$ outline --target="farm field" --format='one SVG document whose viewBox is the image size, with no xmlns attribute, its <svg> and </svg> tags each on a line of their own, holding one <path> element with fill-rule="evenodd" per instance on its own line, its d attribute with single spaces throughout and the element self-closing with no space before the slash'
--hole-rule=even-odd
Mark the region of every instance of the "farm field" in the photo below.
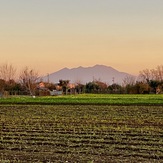
<svg viewBox="0 0 163 163">
<path fill-rule="evenodd" d="M 27 105 L 25 104 L 37 105 L 41 104 L 42 105 L 81 105 L 93 105 L 91 104 L 100 105 L 155 105 L 153 106 L 159 105 L 163 105 L 163 94 L 157 94 L 159 95 L 153 94 L 143 95 L 141 94 L 137 95 L 131 94 L 133 95 L 127 94 L 84 94 L 81 94 L 77 95 L 57 96 L 49 96 L 39 97 L 33 98 L 29 96 L 10 96 L 6 98 L 0 98 L 0 104 L 6 104 L 6 105 L 10 104 L 14 104 Z"/>
<path fill-rule="evenodd" d="M 69 162 L 73 163 L 76 162 L 90 163 L 113 162 L 145 162 L 149 163 L 158 162 L 158 163 L 163 162 L 163 106 L 127 106 L 121 105 L 117 106 L 109 105 L 96 105 L 92 104 L 86 105 L 22 105 L 4 105 L 0 104 L 0 162 L 58 162 L 56 163 Z"/>
</svg>

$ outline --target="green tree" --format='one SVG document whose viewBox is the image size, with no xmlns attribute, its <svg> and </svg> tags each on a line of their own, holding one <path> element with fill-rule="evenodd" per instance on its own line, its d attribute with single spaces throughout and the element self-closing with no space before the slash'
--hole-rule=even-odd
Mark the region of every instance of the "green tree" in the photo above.
<svg viewBox="0 0 163 163">
<path fill-rule="evenodd" d="M 154 93 L 156 93 L 156 91 L 159 85 L 161 85 L 161 82 L 156 80 L 147 80 L 147 82 L 151 88 L 153 90 L 150 90 Z"/>
<path fill-rule="evenodd" d="M 5 80 L 1 79 L 0 80 L 0 97 L 3 96 L 3 93 L 5 89 Z"/>
<path fill-rule="evenodd" d="M 107 84 L 97 80 L 90 82 L 86 84 L 85 89 L 86 87 L 86 93 L 106 93 L 107 91 Z"/>
<path fill-rule="evenodd" d="M 108 86 L 108 92 L 111 93 L 119 93 L 117 94 L 122 93 L 123 93 L 123 89 L 121 85 L 115 83 L 113 84 Z"/>
<path fill-rule="evenodd" d="M 59 80 L 59 86 L 62 87 L 63 93 L 67 95 L 68 87 L 68 85 L 70 81 L 68 80 L 61 80 L 63 79 Z"/>
</svg>

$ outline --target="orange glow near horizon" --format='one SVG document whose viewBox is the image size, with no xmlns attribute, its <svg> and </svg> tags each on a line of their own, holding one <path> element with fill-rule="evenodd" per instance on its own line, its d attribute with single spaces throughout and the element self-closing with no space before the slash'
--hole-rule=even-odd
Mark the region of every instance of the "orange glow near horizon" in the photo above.
<svg viewBox="0 0 163 163">
<path fill-rule="evenodd" d="M 158 65 L 162 65 L 163 55 L 163 25 L 162 21 L 163 15 L 163 11 L 161 6 L 163 6 L 163 1 L 159 0 L 149 0 L 148 3 L 141 0 L 135 1 L 114 2 L 110 0 L 100 2 L 97 0 L 91 0 L 88 2 L 70 0 L 69 2 L 64 0 L 56 1 L 46 0 L 48 1 L 39 0 L 24 2 L 17 0 L 10 4 L 6 2 L 0 2 L 0 9 L 2 13 L 0 16 L 1 23 L 0 30 L 0 63 L 10 62 L 20 70 L 25 66 L 28 66 L 36 69 L 43 75 L 57 71 L 62 68 L 66 67 L 71 68 L 80 66 L 87 67 L 99 64 L 110 66 L 118 70 L 136 75 L 138 74 L 140 70 L 147 68 L 154 68 Z"/>
</svg>

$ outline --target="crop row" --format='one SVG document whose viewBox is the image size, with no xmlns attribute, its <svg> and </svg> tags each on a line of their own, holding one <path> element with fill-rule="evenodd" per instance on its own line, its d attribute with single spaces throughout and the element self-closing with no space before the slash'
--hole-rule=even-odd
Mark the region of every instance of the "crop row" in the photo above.
<svg viewBox="0 0 163 163">
<path fill-rule="evenodd" d="M 64 105 L 56 106 L 33 106 L 0 106 L 0 161 L 5 162 L 9 161 L 22 162 L 87 162 L 91 161 L 98 162 L 162 162 L 163 160 L 163 148 L 162 150 L 163 142 L 163 107 L 161 106 L 154 107 L 154 106 L 98 106 L 91 105 L 75 106 L 68 106 Z"/>
</svg>

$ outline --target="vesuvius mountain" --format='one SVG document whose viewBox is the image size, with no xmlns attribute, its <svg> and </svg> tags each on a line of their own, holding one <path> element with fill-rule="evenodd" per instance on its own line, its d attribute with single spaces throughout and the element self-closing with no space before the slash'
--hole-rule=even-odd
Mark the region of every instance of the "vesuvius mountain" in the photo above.
<svg viewBox="0 0 163 163">
<path fill-rule="evenodd" d="M 130 74 L 123 72 L 121 72 L 111 67 L 102 65 L 96 65 L 92 67 L 79 67 L 70 69 L 68 68 L 64 68 L 56 72 L 52 73 L 47 76 L 43 77 L 43 81 L 48 81 L 54 83 L 58 83 L 60 79 L 65 80 L 70 80 L 70 83 L 74 83 L 79 82 L 84 84 L 90 82 L 94 80 L 99 80 L 108 84 L 112 84 L 114 82 L 120 84 L 124 81 L 123 80 L 125 77 L 130 75 Z"/>
</svg>

